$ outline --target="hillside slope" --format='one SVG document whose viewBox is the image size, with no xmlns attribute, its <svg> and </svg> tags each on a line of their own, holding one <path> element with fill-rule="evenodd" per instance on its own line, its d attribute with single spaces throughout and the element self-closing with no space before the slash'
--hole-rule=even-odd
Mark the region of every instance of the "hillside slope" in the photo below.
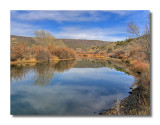
<svg viewBox="0 0 160 125">
<path fill-rule="evenodd" d="M 105 41 L 95 40 L 88 40 L 74 39 L 58 39 L 64 42 L 65 45 L 66 43 L 67 47 L 75 49 L 75 50 L 80 48 L 83 49 L 89 49 L 90 47 L 97 46 L 103 46 L 109 43 L 110 42 Z"/>
<path fill-rule="evenodd" d="M 57 46 L 60 42 L 60 44 L 64 44 L 65 46 L 69 48 L 73 48 L 75 50 L 77 49 L 78 50 L 80 49 L 85 50 L 90 48 L 94 46 L 103 46 L 109 43 L 110 42 L 105 41 L 95 40 L 88 40 L 72 39 L 56 39 L 57 43 L 56 41 Z M 34 37 L 27 37 L 21 36 L 11 35 L 11 43 L 13 44 L 17 42 L 25 42 L 28 46 L 32 46 L 30 45 L 36 44 Z"/>
<path fill-rule="evenodd" d="M 102 46 L 92 47 L 89 49 L 88 48 L 88 52 L 91 52 L 96 54 L 97 53 L 106 53 L 108 56 L 116 58 L 121 58 L 126 57 L 128 59 L 132 58 L 136 59 L 140 59 L 144 61 L 145 60 L 149 61 L 150 57 L 150 42 L 148 42 L 146 41 L 150 38 L 146 38 L 149 36 L 140 36 L 142 37 L 132 39 L 128 39 L 124 41 L 122 41 L 112 42 L 106 45 Z"/>
</svg>

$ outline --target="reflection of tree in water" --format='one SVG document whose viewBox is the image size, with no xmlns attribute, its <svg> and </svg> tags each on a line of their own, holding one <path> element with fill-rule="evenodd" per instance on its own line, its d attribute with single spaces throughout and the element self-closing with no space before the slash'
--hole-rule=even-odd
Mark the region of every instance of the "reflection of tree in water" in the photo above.
<svg viewBox="0 0 160 125">
<path fill-rule="evenodd" d="M 64 60 L 60 61 L 57 63 L 53 65 L 50 66 L 55 70 L 53 71 L 60 72 L 65 72 L 63 71 L 68 70 L 74 66 L 76 62 L 76 60 Z"/>
<path fill-rule="evenodd" d="M 137 77 L 137 73 L 131 70 L 130 67 L 131 66 L 129 66 L 125 63 L 121 61 L 112 59 L 108 60 L 102 59 L 92 59 L 92 61 L 91 59 L 92 63 L 97 64 L 101 64 L 106 67 L 108 67 L 112 69 L 116 69 L 115 70 L 123 72 L 129 75 L 132 74 L 132 76 Z"/>
<path fill-rule="evenodd" d="M 50 83 L 50 79 L 51 81 L 54 77 L 54 72 L 49 65 L 50 64 L 44 63 L 37 63 L 34 68 L 34 73 L 35 71 L 36 77 L 35 75 L 33 79 L 35 79 L 34 84 L 37 85 L 42 85 L 49 84 Z"/>
<path fill-rule="evenodd" d="M 35 71 L 34 69 L 36 76 L 33 78 L 35 79 L 34 84 L 37 85 L 41 85 L 50 84 L 50 79 L 51 81 L 54 77 L 54 72 L 64 72 L 64 71 L 69 69 L 73 67 L 75 63 L 75 60 L 62 60 L 64 61 L 60 61 L 57 63 L 37 63 L 35 66 Z"/>
<path fill-rule="evenodd" d="M 31 65 L 27 64 L 19 64 L 17 65 L 11 65 L 11 80 L 14 79 L 18 81 L 19 80 L 23 80 L 21 79 L 26 76 L 24 75 L 33 67 Z"/>
<path fill-rule="evenodd" d="M 53 63 L 38 63 L 34 64 L 36 63 L 33 64 L 35 65 L 27 64 L 11 65 L 11 80 L 13 79 L 19 81 L 17 80 L 22 80 L 26 75 L 29 71 L 34 70 L 35 74 L 36 75 L 32 78 L 35 80 L 34 83 L 36 85 L 42 85 L 49 84 L 50 82 L 54 77 L 54 72 L 64 72 L 65 70 L 69 70 L 71 68 L 75 65 L 75 60 L 62 60 L 64 61 L 60 61 L 57 63 L 51 62 Z"/>
</svg>

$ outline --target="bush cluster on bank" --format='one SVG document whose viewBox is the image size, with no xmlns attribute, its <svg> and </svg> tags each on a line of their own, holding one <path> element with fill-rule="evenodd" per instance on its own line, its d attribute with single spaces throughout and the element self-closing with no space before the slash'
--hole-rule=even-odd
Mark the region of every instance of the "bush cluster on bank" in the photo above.
<svg viewBox="0 0 160 125">
<path fill-rule="evenodd" d="M 43 30 L 40 30 L 35 32 L 36 38 L 35 36 L 36 43 L 31 46 L 27 46 L 25 43 L 21 42 L 17 42 L 17 43 L 13 45 L 11 43 L 11 61 L 24 60 L 31 60 L 36 59 L 36 61 L 47 61 L 59 59 L 64 59 L 75 58 L 76 56 L 75 52 L 72 49 L 60 46 L 56 46 L 55 41 L 56 43 L 55 39 L 50 33 Z"/>
<path fill-rule="evenodd" d="M 48 61 L 56 59 L 64 59 L 75 58 L 76 56 L 76 55 L 73 49 L 62 47 L 57 47 L 53 45 L 52 44 L 52 48 L 51 46 L 46 47 L 40 46 L 26 47 L 26 45 L 24 44 L 18 43 L 13 46 L 11 46 L 11 61 L 24 60 L 24 59 L 27 60 L 36 59 L 38 61 Z"/>
</svg>

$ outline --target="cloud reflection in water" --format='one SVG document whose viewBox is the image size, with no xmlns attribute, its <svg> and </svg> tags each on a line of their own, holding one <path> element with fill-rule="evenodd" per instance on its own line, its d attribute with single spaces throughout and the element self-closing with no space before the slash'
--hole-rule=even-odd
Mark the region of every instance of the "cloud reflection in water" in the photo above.
<svg viewBox="0 0 160 125">
<path fill-rule="evenodd" d="M 13 80 L 11 86 L 11 114 L 15 114 L 19 115 L 24 114 L 37 115 L 35 114 L 50 115 L 93 115 L 94 112 L 98 112 L 104 109 L 110 108 L 113 106 L 114 100 L 118 97 L 123 98 L 128 96 L 129 87 L 130 87 L 134 79 L 133 77 L 125 74 L 125 73 L 114 70 L 106 67 L 100 68 L 72 68 L 62 73 L 54 73 L 54 79 L 51 80 L 49 85 L 42 86 L 38 86 L 34 85 L 33 75 L 27 75 L 27 78 L 21 80 L 17 82 Z M 27 72 L 35 75 L 33 71 Z M 20 82 L 22 84 L 16 84 Z"/>
</svg>

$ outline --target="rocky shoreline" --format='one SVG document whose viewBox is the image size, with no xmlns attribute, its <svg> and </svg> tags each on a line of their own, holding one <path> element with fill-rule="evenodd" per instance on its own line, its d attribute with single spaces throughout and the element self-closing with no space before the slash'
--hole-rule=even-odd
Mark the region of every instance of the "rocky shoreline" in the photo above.
<svg viewBox="0 0 160 125">
<path fill-rule="evenodd" d="M 108 109 L 103 113 L 98 113 L 101 115 L 132 115 L 130 116 L 135 115 L 148 116 L 152 115 L 150 113 L 150 94 L 149 89 L 148 89 L 142 85 L 139 85 L 135 87 L 131 87 L 132 91 L 128 92 L 130 93 L 130 95 L 122 100 L 121 100 L 119 105 L 116 104 L 116 107 Z M 140 82 L 139 80 L 138 83 Z"/>
<path fill-rule="evenodd" d="M 114 68 L 117 70 L 121 71 L 121 69 L 125 69 L 122 71 L 135 77 L 135 81 L 130 88 L 132 90 L 128 92 L 130 95 L 122 100 L 119 100 L 115 101 L 116 105 L 115 107 L 108 109 L 105 111 L 100 112 L 99 115 L 137 115 L 148 116 L 151 114 L 150 111 L 150 69 L 145 69 L 147 70 L 141 71 L 137 70 L 137 69 L 128 63 L 125 62 L 120 60 L 111 59 L 110 58 L 109 62 L 107 60 L 105 61 L 104 59 L 104 64 L 112 68 Z M 109 63 L 110 62 L 111 60 L 111 63 Z"/>
</svg>

